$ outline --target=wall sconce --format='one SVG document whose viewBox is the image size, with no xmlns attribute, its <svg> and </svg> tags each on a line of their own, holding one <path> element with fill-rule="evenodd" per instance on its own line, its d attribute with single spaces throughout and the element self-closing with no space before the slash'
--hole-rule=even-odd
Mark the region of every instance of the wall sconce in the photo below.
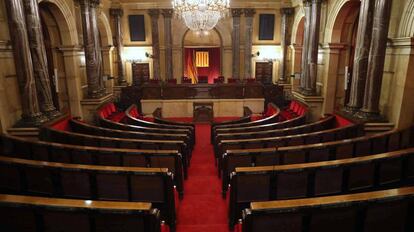
<svg viewBox="0 0 414 232">
<path fill-rule="evenodd" d="M 155 57 L 153 55 L 147 52 L 145 52 L 145 56 L 148 58 L 152 59 Z"/>
<path fill-rule="evenodd" d="M 124 58 L 126 62 L 133 63 L 139 63 L 148 62 L 148 59 L 153 57 L 152 56 L 152 55 L 148 53 L 147 48 L 141 47 L 125 47 L 124 50 Z"/>
<path fill-rule="evenodd" d="M 261 56 L 260 55 L 260 52 L 258 51 L 255 53 L 251 54 L 251 56 L 252 58 L 257 57 Z"/>
<path fill-rule="evenodd" d="M 256 53 L 252 54 L 252 57 L 256 57 L 256 59 L 260 60 L 260 61 L 272 63 L 280 61 L 282 57 L 281 58 L 282 55 L 280 49 L 276 46 L 259 46 L 255 48 L 258 50 Z"/>
</svg>

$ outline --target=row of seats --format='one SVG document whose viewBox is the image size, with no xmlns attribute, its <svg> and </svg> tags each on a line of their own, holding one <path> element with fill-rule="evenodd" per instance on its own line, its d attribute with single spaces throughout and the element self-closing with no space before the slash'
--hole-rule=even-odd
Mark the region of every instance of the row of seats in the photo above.
<svg viewBox="0 0 414 232">
<path fill-rule="evenodd" d="M 126 112 L 122 112 L 124 116 L 121 121 L 114 121 L 104 117 L 102 117 L 100 113 L 101 109 L 107 107 L 105 105 L 98 110 L 97 117 L 97 122 L 100 126 L 109 128 L 114 129 L 130 131 L 135 131 L 152 133 L 169 134 L 184 134 L 188 135 L 191 139 L 189 146 L 193 147 L 195 140 L 194 126 L 189 125 L 181 126 L 165 123 L 155 123 L 137 119 L 127 115 L 130 109 L 134 108 L 134 105 L 129 108 Z M 132 122 L 134 124 L 128 124 Z"/>
<path fill-rule="evenodd" d="M 115 105 L 113 102 L 106 104 L 98 110 L 98 114 L 99 116 L 116 122 L 120 122 L 124 117 L 125 116 L 124 112 L 120 111 L 119 112 Z"/>
<path fill-rule="evenodd" d="M 27 196 L 8 195 L 0 194 L 0 231 L 26 232 L 41 231 L 69 231 L 88 232 L 92 231 L 109 232 L 117 231 L 128 232 L 144 231 L 147 232 L 160 232 L 169 230 L 162 230 L 159 210 L 153 207 L 151 203 L 139 202 L 122 202 L 80 200 Z"/>
<path fill-rule="evenodd" d="M 305 133 L 309 133 L 333 128 L 335 127 L 336 120 L 336 116 L 332 115 L 325 115 L 325 117 L 315 122 L 292 127 L 283 128 L 257 131 L 251 132 L 242 132 L 226 133 L 222 133 L 216 136 L 214 142 L 216 144 L 220 143 L 223 140 L 231 140 L 242 139 L 259 138 L 272 137 L 292 135 Z"/>
<path fill-rule="evenodd" d="M 242 215 L 242 209 L 248 208 L 251 202 L 276 200 L 305 198 L 323 196 L 347 194 L 368 191 L 380 190 L 386 188 L 392 188 L 405 186 L 414 184 L 414 148 L 411 148 L 402 150 L 370 156 L 331 161 L 294 165 L 268 166 L 236 168 L 231 180 L 229 208 L 229 222 L 233 226 Z"/>
<path fill-rule="evenodd" d="M 98 122 L 106 121 L 108 125 L 121 125 L 120 130 L 93 125 L 68 117 L 58 120 L 54 124 L 46 126 L 40 130 L 40 142 L 2 134 L 0 145 L 0 192 L 6 194 L 33 195 L 45 197 L 37 199 L 46 205 L 51 201 L 66 202 L 71 201 L 79 206 L 83 203 L 108 205 L 108 210 L 119 211 L 132 216 L 117 219 L 120 215 L 115 213 L 106 219 L 115 223 L 103 229 L 93 215 L 85 214 L 89 221 L 82 221 L 83 225 L 71 226 L 79 231 L 161 231 L 168 231 L 162 221 L 166 222 L 172 231 L 175 231 L 176 216 L 176 195 L 182 199 L 184 195 L 184 187 L 183 180 L 186 175 L 192 148 L 195 140 L 194 125 L 175 125 L 166 121 L 154 123 L 148 122 L 140 122 L 139 126 L 126 124 L 127 113 L 118 110 L 112 102 L 102 106 L 97 112 Z M 43 226 L 50 226 L 47 218 L 43 219 L 43 215 L 36 213 L 36 220 L 42 220 L 47 224 L 37 223 L 35 228 L 31 226 L 31 231 L 42 230 Z M 0 226 L 4 231 L 21 231 L 15 221 Z M 61 207 L 65 210 L 72 210 L 70 214 L 57 212 L 62 218 L 74 215 L 83 217 L 72 209 L 70 204 Z M 146 209 L 134 208 L 134 204 L 146 205 Z M 119 201 L 119 208 L 114 207 L 113 201 Z M 130 214 L 131 209 L 140 211 Z M 6 195 L 18 199 L 16 195 Z M 129 220 L 137 220 L 132 225 Z M 69 198 L 82 200 L 65 200 Z M 124 204 L 127 210 L 121 209 Z M 91 209 L 90 211 L 97 214 L 102 212 L 95 212 Z"/>
<path fill-rule="evenodd" d="M 307 107 L 297 101 L 293 100 L 294 101 L 291 101 L 287 109 L 281 111 L 281 117 L 282 117 L 286 120 L 294 118 L 304 114 L 307 110 Z"/>
<path fill-rule="evenodd" d="M 140 139 L 118 138 L 84 134 L 67 131 L 57 130 L 51 127 L 45 127 L 41 129 L 39 136 L 40 140 L 44 141 L 76 145 L 80 145 L 96 147 L 122 148 L 131 149 L 154 150 L 176 150 L 182 155 L 184 163 L 183 162 L 184 170 L 186 170 L 189 163 L 191 153 L 191 149 L 183 141 L 175 140 L 164 140 L 144 139 Z"/>
<path fill-rule="evenodd" d="M 161 215 L 161 219 L 166 221 L 170 225 L 174 225 L 176 216 L 175 213 L 175 202 L 172 175 L 166 168 L 162 168 L 110 167 L 87 165 L 70 164 L 36 161 L 16 158 L 0 157 L 0 190 L 2 193 L 22 195 L 49 196 L 48 197 L 94 200 L 101 200 L 131 202 L 146 202 L 153 203 L 152 206 L 160 209 Z"/>
<path fill-rule="evenodd" d="M 236 168 L 241 167 L 275 165 L 298 164 L 335 160 L 358 157 L 368 156 L 381 153 L 394 151 L 407 148 L 414 146 L 414 126 L 404 130 L 398 131 L 393 131 L 377 134 L 330 142 L 306 145 L 272 148 L 248 149 L 228 150 L 219 161 L 219 169 L 223 174 L 223 194 L 227 190 L 230 173 Z"/>
<path fill-rule="evenodd" d="M 414 231 L 414 220 L 412 220 L 414 213 L 414 187 L 402 187 L 404 188 L 389 189 L 387 190 L 346 195 L 292 200 L 260 202 L 255 202 L 251 203 L 250 208 L 243 210 L 243 232 L 299 232 L 308 231 L 329 232 L 333 231 L 338 232 L 402 232 Z"/>
<path fill-rule="evenodd" d="M 333 120 L 324 127 L 318 127 L 310 131 L 301 131 L 296 128 L 313 128 L 309 125 L 319 125 L 323 120 L 294 127 L 289 125 L 282 129 L 272 128 L 273 124 L 263 124 L 256 128 L 242 125 L 237 128 L 228 128 L 216 129 L 212 140 L 215 144 L 219 172 L 222 178 L 223 198 L 229 192 L 229 225 L 231 229 L 241 221 L 242 231 L 285 231 L 411 231 L 414 227 L 414 223 L 407 220 L 414 214 L 414 188 L 405 188 L 414 184 L 414 126 L 401 130 L 364 136 L 362 124 L 355 124 L 338 115 L 329 115 Z M 291 114 L 285 118 L 297 118 L 302 109 L 293 100 L 287 109 L 282 110 L 280 114 Z M 384 214 L 388 216 L 380 216 L 381 211 L 391 211 Z M 286 136 L 283 131 L 292 132 Z"/>
<path fill-rule="evenodd" d="M 109 137 L 123 138 L 138 139 L 143 139 L 164 140 L 173 140 L 182 141 L 189 145 L 190 143 L 190 139 L 188 135 L 184 134 L 176 134 L 156 133 L 136 131 L 132 131 L 120 130 L 102 127 L 97 126 L 74 119 L 69 118 L 62 121 L 67 121 L 68 125 L 66 131 L 69 130 L 78 133 L 86 134 L 91 135 L 97 135 Z M 56 129 L 55 125 L 52 127 Z"/>
<path fill-rule="evenodd" d="M 226 150 L 239 149 L 263 148 L 272 147 L 294 146 L 297 145 L 312 144 L 322 142 L 326 142 L 338 140 L 351 138 L 363 135 L 363 128 L 361 124 L 354 124 L 347 126 L 338 128 L 322 130 L 316 130 L 316 132 L 297 134 L 288 135 L 284 136 L 266 137 L 254 139 L 244 139 L 222 140 L 217 144 L 217 149 L 218 155 L 224 154 Z"/>
<path fill-rule="evenodd" d="M 214 84 L 223 84 L 225 81 L 225 77 L 223 76 L 219 76 L 213 80 Z M 198 76 L 198 83 L 208 83 L 208 76 Z M 191 84 L 192 82 L 192 80 L 190 78 L 186 77 L 182 77 L 181 83 L 186 84 Z M 240 82 L 242 81 L 238 78 L 228 78 L 228 83 L 235 83 Z M 254 78 L 248 78 L 243 80 L 244 81 L 248 83 L 258 81 Z M 177 79 L 170 79 L 166 81 L 169 84 L 177 84 Z M 155 80 L 151 79 L 153 80 L 149 80 L 150 83 L 155 84 L 159 84 L 160 82 L 160 80 Z"/>
<path fill-rule="evenodd" d="M 183 158 L 179 152 L 175 150 L 144 150 L 116 148 L 94 147 L 75 145 L 56 143 L 41 141 L 35 141 L 4 134 L 1 137 L 1 155 L 9 157 L 52 162 L 80 164 L 109 166 L 132 167 L 168 168 L 168 170 L 174 174 L 174 182 L 181 198 L 184 193 L 184 186 L 183 181 L 185 172 L 183 162 Z"/>
<path fill-rule="evenodd" d="M 247 134 L 233 133 L 235 134 L 230 133 L 216 137 L 216 141 L 214 145 L 215 151 L 219 153 L 218 155 L 222 154 L 227 150 L 234 149 L 253 148 L 300 145 L 305 144 L 316 143 L 320 141 L 332 141 L 336 139 L 343 139 L 363 133 L 361 130 L 362 126 L 360 125 L 353 124 L 346 127 L 335 128 L 331 129 L 334 121 L 332 117 L 328 116 L 327 118 L 319 121 L 319 123 L 312 123 L 299 126 L 276 130 L 272 130 L 271 132 L 262 134 L 253 132 L 248 136 Z M 351 133 L 349 132 L 355 129 L 357 133 Z"/>
</svg>

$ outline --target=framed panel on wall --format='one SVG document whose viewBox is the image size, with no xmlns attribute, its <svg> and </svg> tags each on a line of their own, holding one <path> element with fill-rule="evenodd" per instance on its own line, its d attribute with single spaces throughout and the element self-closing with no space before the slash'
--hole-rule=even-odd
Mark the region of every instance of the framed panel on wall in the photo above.
<svg viewBox="0 0 414 232">
<path fill-rule="evenodd" d="M 129 15 L 128 19 L 129 19 L 130 39 L 132 41 L 144 41 L 146 40 L 145 27 L 145 20 L 144 15 Z"/>
<path fill-rule="evenodd" d="M 259 23 L 259 40 L 273 40 L 274 38 L 274 33 L 275 19 L 275 15 L 273 14 L 260 14 Z"/>
</svg>

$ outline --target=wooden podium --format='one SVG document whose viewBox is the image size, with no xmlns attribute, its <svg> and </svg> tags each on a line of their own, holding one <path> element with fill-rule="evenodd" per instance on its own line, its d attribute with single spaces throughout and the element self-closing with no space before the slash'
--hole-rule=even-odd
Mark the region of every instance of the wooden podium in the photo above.
<svg viewBox="0 0 414 232">
<path fill-rule="evenodd" d="M 214 103 L 212 102 L 194 102 L 193 105 L 193 121 L 196 122 L 206 122 L 210 123 L 213 122 L 214 116 L 213 107 Z"/>
</svg>

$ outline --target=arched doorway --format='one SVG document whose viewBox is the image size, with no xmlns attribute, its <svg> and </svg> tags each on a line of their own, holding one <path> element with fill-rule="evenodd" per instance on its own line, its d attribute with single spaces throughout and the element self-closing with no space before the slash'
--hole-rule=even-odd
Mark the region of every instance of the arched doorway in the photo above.
<svg viewBox="0 0 414 232">
<path fill-rule="evenodd" d="M 339 109 L 348 103 L 349 99 L 350 87 L 352 80 L 352 72 L 355 53 L 355 49 L 359 15 L 360 1 L 356 0 L 352 0 L 343 4 L 338 13 L 335 19 L 335 23 L 333 25 L 331 40 L 331 44 L 339 44 L 343 49 L 339 49 L 339 54 L 336 74 L 336 87 L 335 96 L 334 109 Z M 332 76 L 327 78 L 333 78 Z"/>
<path fill-rule="evenodd" d="M 111 30 L 109 21 L 105 13 L 101 12 L 97 17 L 99 41 L 100 46 L 101 50 L 101 72 L 103 76 L 113 76 L 113 67 L 114 69 L 112 56 L 113 46 L 113 38 Z M 106 92 L 109 93 L 113 91 L 113 87 L 114 83 L 113 80 L 108 80 L 104 83 L 106 90 Z"/>
<path fill-rule="evenodd" d="M 292 69 L 292 74 L 295 74 L 295 77 L 299 75 L 296 75 L 301 73 L 302 54 L 304 35 L 304 17 L 302 16 L 296 28 L 296 32 L 293 33 L 292 38 L 293 36 L 292 43 L 292 66 L 291 71 Z M 297 90 L 300 84 L 300 79 L 293 78 L 292 81 L 292 86 L 293 90 Z"/>
<path fill-rule="evenodd" d="M 66 84 L 66 75 L 63 56 L 61 52 L 59 52 L 57 48 L 62 46 L 63 43 L 58 22 L 53 12 L 53 11 L 57 10 L 55 5 L 51 3 L 47 2 L 41 2 L 39 5 L 39 11 L 41 19 L 42 25 L 42 29 L 46 51 L 48 66 L 49 76 L 51 87 L 54 105 L 59 110 L 68 111 L 69 107 L 69 98 L 67 89 Z"/>
<path fill-rule="evenodd" d="M 184 52 L 183 57 L 183 72 L 184 76 L 192 79 L 200 77 L 200 82 L 202 82 L 205 78 L 207 83 L 213 83 L 214 79 L 222 75 L 222 40 L 220 35 L 216 29 L 214 29 L 206 32 L 196 32 L 189 30 L 184 34 L 183 41 Z"/>
</svg>

